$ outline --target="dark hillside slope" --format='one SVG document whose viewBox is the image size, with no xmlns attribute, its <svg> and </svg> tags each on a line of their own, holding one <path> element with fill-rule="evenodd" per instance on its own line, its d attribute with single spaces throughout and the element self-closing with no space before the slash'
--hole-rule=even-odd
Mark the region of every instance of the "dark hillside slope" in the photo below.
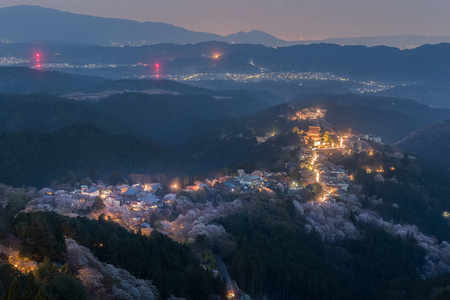
<svg viewBox="0 0 450 300">
<path fill-rule="evenodd" d="M 214 129 L 202 127 L 199 123 L 206 120 L 214 120 L 246 117 L 253 112 L 266 109 L 269 105 L 256 98 L 243 94 L 238 95 L 228 98 L 217 99 L 206 95 L 153 95 L 142 93 L 124 93 L 114 95 L 95 101 L 75 101 L 43 94 L 17 95 L 0 95 L 0 130 L 9 131 L 15 131 L 29 129 L 50 132 L 75 123 L 91 123 L 106 132 L 120 134 L 130 134 L 136 137 L 166 144 L 178 144 L 189 138 L 202 132 L 207 132 Z"/>
<path fill-rule="evenodd" d="M 411 153 L 417 154 L 423 157 L 434 161 L 446 166 L 446 167 L 450 168 L 450 121 L 445 121 L 440 123 L 425 127 L 413 132 L 396 144 L 398 146 Z"/>
<path fill-rule="evenodd" d="M 0 93 L 16 94 L 39 93 L 48 93 L 57 95 L 66 93 L 70 93 L 80 91 L 90 91 L 99 85 L 105 85 L 108 81 L 104 79 L 96 77 L 76 75 L 53 71 L 44 71 L 32 69 L 24 67 L 0 67 Z"/>
<path fill-rule="evenodd" d="M 30 185 L 40 187 L 49 185 L 53 180 L 63 177 L 68 171 L 73 171 L 81 178 L 88 177 L 92 169 L 98 169 L 101 177 L 106 178 L 111 173 L 117 170 L 121 171 L 123 175 L 134 172 L 142 173 L 173 172 L 182 169 L 182 159 L 172 150 L 150 142 L 139 140 L 130 136 L 106 134 L 94 126 L 87 124 L 76 124 L 52 133 L 42 133 L 34 131 L 24 131 L 13 133 L 0 133 L 0 181 L 15 186 Z"/>
</svg>

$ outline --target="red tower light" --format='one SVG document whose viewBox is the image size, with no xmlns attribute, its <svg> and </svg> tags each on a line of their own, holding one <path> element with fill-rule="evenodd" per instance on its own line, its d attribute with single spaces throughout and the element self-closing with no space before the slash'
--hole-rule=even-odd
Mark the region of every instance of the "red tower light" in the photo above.
<svg viewBox="0 0 450 300">
<path fill-rule="evenodd" d="M 40 57 L 40 53 L 36 53 L 36 57 Z"/>
<path fill-rule="evenodd" d="M 156 65 L 155 63 L 155 67 L 158 68 L 161 66 L 157 63 Z"/>
</svg>

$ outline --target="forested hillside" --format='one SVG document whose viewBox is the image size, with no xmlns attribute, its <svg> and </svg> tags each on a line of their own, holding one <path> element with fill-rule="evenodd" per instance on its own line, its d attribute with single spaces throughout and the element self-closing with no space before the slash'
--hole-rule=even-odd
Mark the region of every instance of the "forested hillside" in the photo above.
<svg viewBox="0 0 450 300">
<path fill-rule="evenodd" d="M 413 132 L 396 144 L 398 146 L 410 152 L 421 156 L 437 163 L 439 163 L 447 167 L 450 167 L 450 157 L 449 153 L 450 147 L 450 121 L 445 121 L 443 122 L 425 127 Z"/>
<path fill-rule="evenodd" d="M 265 102 L 247 95 L 237 95 L 223 99 L 218 99 L 205 95 L 151 95 L 140 93 L 125 93 L 113 95 L 94 102 L 80 102 L 56 97 L 44 94 L 20 95 L 0 95 L 0 130 L 9 131 L 16 131 L 28 129 L 50 132 L 75 123 L 90 123 L 109 133 L 128 134 L 140 138 L 171 145 L 178 144 L 200 133 L 214 130 L 214 128 L 205 128 L 198 124 L 202 121 L 245 117 L 256 111 L 265 109 L 269 106 Z"/>
<path fill-rule="evenodd" d="M 92 171 L 96 170 L 97 176 L 104 179 L 108 178 L 111 173 L 118 171 L 125 176 L 129 174 L 138 172 L 147 174 L 161 172 L 173 173 L 181 171 L 184 167 L 184 160 L 175 151 L 148 141 L 140 140 L 130 136 L 108 134 L 89 124 L 76 124 L 51 133 L 43 133 L 31 130 L 12 133 L 0 133 L 0 181 L 16 186 L 36 186 L 40 187 L 50 185 L 52 181 L 61 179 L 69 172 L 73 172 L 79 176 L 78 180 L 89 177 Z"/>
</svg>

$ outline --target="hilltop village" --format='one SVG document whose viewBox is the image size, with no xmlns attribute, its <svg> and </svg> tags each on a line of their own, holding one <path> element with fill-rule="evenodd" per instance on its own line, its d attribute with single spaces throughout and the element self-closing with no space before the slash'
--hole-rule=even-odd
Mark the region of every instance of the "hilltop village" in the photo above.
<svg viewBox="0 0 450 300">
<path fill-rule="evenodd" d="M 308 131 L 301 131 L 295 126 L 292 131 L 304 139 L 305 145 L 285 147 L 285 151 L 297 151 L 299 160 L 287 162 L 284 169 L 267 171 L 255 170 L 247 174 L 243 169 L 238 169 L 236 173 L 217 177 L 185 182 L 176 179 L 171 182 L 145 182 L 145 176 L 141 176 L 141 182 L 134 184 L 107 185 L 100 181 L 89 185 L 81 185 L 78 189 L 68 185 L 61 185 L 55 189 L 44 188 L 36 192 L 38 197 L 28 203 L 25 212 L 40 211 L 54 211 L 60 214 L 75 217 L 79 215 L 94 218 L 102 217 L 119 223 L 131 231 L 149 234 L 156 228 L 167 233 L 161 223 L 167 222 L 174 215 L 180 214 L 199 205 L 206 205 L 209 199 L 219 196 L 230 199 L 237 198 L 241 195 L 260 193 L 268 195 L 285 194 L 295 194 L 313 184 L 322 191 L 316 201 L 323 202 L 346 193 L 352 185 L 352 175 L 342 167 L 329 162 L 327 157 L 330 153 L 337 152 L 348 155 L 353 151 L 366 152 L 373 156 L 374 150 L 370 143 L 381 143 L 381 138 L 370 135 L 340 135 L 336 133 L 322 130 L 320 126 L 309 126 Z M 325 111 L 305 109 L 290 118 L 291 120 L 302 119 L 318 120 L 324 118 Z M 382 174 L 383 170 L 374 168 L 374 172 Z M 259 142 L 267 137 L 260 137 Z M 395 154 L 400 157 L 402 153 Z"/>
</svg>

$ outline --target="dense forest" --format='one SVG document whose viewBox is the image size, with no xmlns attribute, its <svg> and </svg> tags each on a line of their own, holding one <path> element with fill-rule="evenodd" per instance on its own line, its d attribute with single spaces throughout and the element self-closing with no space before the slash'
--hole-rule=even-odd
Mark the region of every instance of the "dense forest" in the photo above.
<svg viewBox="0 0 450 300">
<path fill-rule="evenodd" d="M 425 127 L 413 132 L 398 143 L 396 145 L 414 154 L 419 155 L 437 163 L 440 163 L 450 168 L 450 156 L 448 155 L 450 136 L 450 121 L 446 121 Z"/>
<path fill-rule="evenodd" d="M 78 175 L 74 183 L 90 176 L 92 170 L 96 170 L 98 176 L 106 180 L 113 172 L 118 171 L 124 175 L 131 173 L 150 173 L 165 172 L 171 174 L 183 170 L 183 159 L 174 150 L 146 141 L 135 138 L 131 136 L 106 134 L 96 127 L 88 124 L 75 124 L 69 127 L 64 128 L 53 133 L 44 133 L 33 131 L 25 131 L 14 133 L 0 133 L 0 181 L 16 186 L 34 186 L 38 187 L 49 186 L 53 181 L 63 178 L 69 171 Z"/>
<path fill-rule="evenodd" d="M 119 178 L 127 178 L 130 173 L 151 174 L 164 173 L 170 176 L 177 176 L 203 174 L 221 168 L 226 168 L 238 165 L 263 163 L 268 166 L 278 162 L 280 157 L 283 152 L 279 145 L 279 141 L 292 139 L 292 135 L 279 135 L 263 143 L 259 144 L 253 134 L 249 136 L 232 135 L 224 138 L 213 134 L 193 139 L 179 147 L 166 147 L 128 135 L 117 135 L 105 133 L 93 125 L 87 124 L 75 124 L 51 133 L 45 133 L 29 130 L 11 133 L 0 133 L 0 181 L 15 186 L 34 186 L 39 188 L 53 184 L 66 183 L 73 185 L 89 177 L 99 179 L 111 184 L 117 183 L 108 179 L 115 174 L 119 174 Z"/>
<path fill-rule="evenodd" d="M 407 153 L 399 160 L 382 153 L 375 153 L 372 157 L 363 151 L 346 158 L 340 157 L 334 157 L 334 162 L 341 164 L 354 173 L 356 182 L 363 186 L 362 192 L 368 197 L 374 196 L 384 200 L 374 208 L 385 218 L 399 222 L 405 222 L 416 225 L 426 233 L 437 236 L 441 240 L 450 240 L 450 228 L 447 221 L 442 218 L 442 212 L 450 209 L 450 203 L 448 202 L 450 173 L 445 167 L 415 158 L 410 158 Z M 367 172 L 366 167 L 380 166 L 385 170 L 383 174 L 384 180 L 376 180 L 376 174 Z M 397 209 L 394 204 L 402 209 Z"/>
<path fill-rule="evenodd" d="M 105 220 L 101 217 L 96 221 L 83 218 L 71 218 L 63 217 L 54 213 L 35 213 L 31 214 L 20 214 L 13 222 L 13 231 L 21 240 L 21 255 L 43 262 L 47 256 L 50 260 L 62 261 L 65 250 L 64 237 L 74 239 L 80 244 L 87 247 L 101 260 L 123 268 L 139 278 L 152 280 L 159 291 L 161 297 L 168 298 L 171 294 L 192 299 L 208 299 L 209 294 L 224 294 L 224 286 L 220 279 L 215 279 L 212 274 L 202 268 L 197 259 L 187 246 L 176 243 L 166 236 L 154 230 L 149 238 L 140 234 L 130 233 L 119 224 Z"/>
<path fill-rule="evenodd" d="M 201 126 L 201 121 L 237 118 L 243 118 L 256 111 L 265 109 L 269 106 L 263 101 L 249 95 L 238 93 L 229 97 L 217 99 L 207 95 L 151 95 L 143 93 L 124 93 L 122 94 L 115 94 L 97 101 L 77 101 L 60 98 L 45 94 L 17 95 L 0 94 L 0 130 L 6 131 L 33 130 L 52 132 L 66 126 L 76 123 L 90 123 L 109 133 L 122 134 L 129 134 L 139 138 L 169 145 L 179 144 L 196 135 L 214 130 L 214 128 Z"/>
<path fill-rule="evenodd" d="M 224 258 L 239 287 L 253 295 L 267 295 L 272 299 L 295 299 L 299 297 L 307 299 L 387 299 L 391 292 L 399 290 L 408 290 L 420 279 L 417 269 L 423 261 L 423 254 L 412 237 L 406 239 L 392 236 L 380 229 L 355 223 L 365 234 L 357 240 L 348 239 L 334 245 L 327 245 L 322 242 L 320 236 L 314 231 L 307 233 L 304 228 L 305 222 L 298 214 L 290 201 L 272 203 L 254 199 L 255 203 L 249 208 L 239 213 L 214 221 L 224 226 L 230 235 L 230 239 L 237 244 L 236 251 Z"/>
<path fill-rule="evenodd" d="M 84 218 L 71 218 L 49 212 L 23 213 L 16 215 L 26 204 L 30 200 L 30 196 L 25 191 L 6 195 L 2 189 L 2 197 L 8 197 L 9 203 L 5 208 L 0 208 L 0 239 L 6 239 L 13 235 L 19 239 L 19 245 L 20 255 L 39 262 L 38 268 L 32 273 L 37 281 L 31 285 L 27 281 L 31 281 L 32 275 L 27 279 L 8 264 L 8 258 L 3 255 L 1 259 L 0 292 L 8 296 L 13 292 L 22 295 L 27 294 L 30 288 L 36 296 L 38 292 L 50 296 L 54 299 L 84 299 L 85 293 L 83 286 L 79 281 L 75 279 L 65 262 L 67 254 L 66 238 L 74 239 L 78 244 L 86 246 L 101 260 L 126 270 L 138 278 L 151 280 L 158 290 L 161 297 L 165 299 L 171 295 L 175 295 L 191 299 L 208 299 L 211 294 L 224 295 L 225 287 L 221 280 L 213 276 L 211 272 L 202 268 L 197 258 L 188 247 L 173 241 L 168 237 L 156 231 L 149 237 L 139 234 L 131 233 L 113 221 L 105 220 L 102 216 L 97 220 L 91 220 Z M 39 289 L 44 286 L 43 292 Z"/>
</svg>

